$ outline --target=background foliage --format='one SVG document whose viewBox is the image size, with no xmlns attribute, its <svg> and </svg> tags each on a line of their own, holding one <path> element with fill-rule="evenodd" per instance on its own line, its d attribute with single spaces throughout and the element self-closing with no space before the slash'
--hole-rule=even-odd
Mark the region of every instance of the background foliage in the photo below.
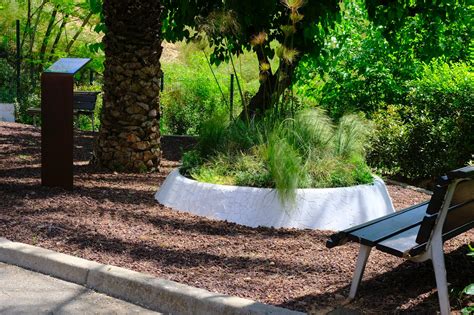
<svg viewBox="0 0 474 315">
<path fill-rule="evenodd" d="M 206 50 L 195 44 L 186 44 L 182 43 L 172 44 L 165 43 L 165 53 L 162 59 L 162 65 L 165 76 L 164 90 L 161 97 L 161 103 L 163 114 L 161 122 L 163 134 L 181 134 L 196 135 L 200 125 L 214 115 L 229 116 L 230 106 L 230 75 L 234 73 L 229 63 L 223 63 L 218 66 L 210 65 L 206 56 Z M 254 55 L 250 53 L 245 53 L 236 58 L 236 69 L 244 95 L 253 95 L 258 88 L 258 65 Z M 238 116 L 242 108 L 236 84 L 234 83 L 233 117 Z"/>
<path fill-rule="evenodd" d="M 368 1 L 368 12 L 363 1 L 344 1 L 341 5 L 342 18 L 326 35 L 321 55 L 306 54 L 298 69 L 295 89 L 298 94 L 313 100 L 328 111 L 333 119 L 338 119 L 346 113 L 361 111 L 376 123 L 377 129 L 368 158 L 371 165 L 388 174 L 401 176 L 410 181 L 434 177 L 448 170 L 464 166 L 472 157 L 474 153 L 472 122 L 474 103 L 472 97 L 472 29 L 470 25 L 473 7 L 462 1 L 432 1 L 424 7 L 415 1 L 402 4 L 396 1 L 382 7 L 375 7 L 375 2 Z"/>
<path fill-rule="evenodd" d="M 0 0 L 0 12 L 2 17 L 0 21 L 0 77 L 0 101 L 17 102 L 18 121 L 31 123 L 33 119 L 26 114 L 26 108 L 39 106 L 39 77 L 42 71 L 59 58 L 64 57 L 89 57 L 93 59 L 87 68 L 99 74 L 103 71 L 103 55 L 97 48 L 102 38 L 94 30 L 100 20 L 101 10 L 101 1 L 95 0 Z M 16 37 L 15 26 L 16 20 L 20 20 L 20 51 L 21 55 L 20 96 L 16 92 L 16 80 L 15 65 L 17 60 L 16 55 Z M 87 84 L 89 80 L 88 72 L 77 76 L 78 90 L 88 90 Z"/>
<path fill-rule="evenodd" d="M 296 188 L 314 188 L 339 187 L 370 183 L 373 179 L 370 170 L 365 162 L 366 139 L 371 134 L 371 124 L 360 116 L 354 115 L 345 115 L 336 126 L 321 109 L 314 108 L 297 111 L 294 115 L 282 116 L 266 116 L 264 120 L 254 120 L 249 123 L 239 120 L 228 122 L 222 117 L 213 117 L 201 126 L 198 150 L 187 153 L 184 158 L 182 172 L 201 181 L 222 184 L 276 188 L 282 200 L 294 200 Z"/>
<path fill-rule="evenodd" d="M 375 131 L 368 157 L 370 164 L 382 172 L 410 180 L 430 178 L 449 169 L 459 167 L 473 159 L 472 66 L 474 52 L 472 21 L 473 6 L 466 0 L 407 1 L 399 0 L 344 0 L 337 6 L 337 1 L 309 2 L 295 11 L 304 17 L 296 24 L 295 36 L 285 36 L 291 23 L 291 0 L 285 5 L 277 1 L 215 1 L 195 1 L 165 0 L 166 14 L 163 30 L 164 37 L 171 41 L 200 39 L 193 43 L 179 43 L 171 48 L 177 51 L 178 58 L 162 59 L 165 76 L 165 89 L 162 95 L 162 132 L 170 134 L 197 134 L 204 129 L 203 123 L 215 116 L 229 118 L 229 76 L 236 73 L 242 93 L 242 101 L 236 81 L 233 117 L 237 117 L 252 96 L 257 94 L 262 83 L 262 60 L 268 63 L 273 74 L 281 66 L 282 46 L 293 46 L 297 51 L 295 60 L 296 74 L 280 100 L 283 112 L 299 108 L 318 107 L 326 110 L 335 125 L 346 114 L 361 114 L 374 121 Z M 101 19 L 101 2 L 97 0 L 0 0 L 0 101 L 18 101 L 18 121 L 31 123 L 31 118 L 24 113 L 26 108 L 39 105 L 38 74 L 57 58 L 65 56 L 93 57 L 91 68 L 96 74 L 95 84 L 89 87 L 87 72 L 78 77 L 78 90 L 100 90 L 103 67 L 102 35 L 106 31 Z M 21 96 L 17 98 L 15 78 L 15 19 L 21 19 Z M 90 120 L 81 117 L 79 127 L 90 129 Z M 262 30 L 265 34 L 260 45 L 251 44 Z M 207 40 L 201 40 L 203 32 L 207 34 Z M 412 158 L 423 155 L 425 160 Z M 291 37 L 294 43 L 285 43 Z M 262 176 L 261 181 L 269 179 Z"/>
<path fill-rule="evenodd" d="M 378 129 L 370 155 L 370 159 L 374 165 L 389 173 L 401 175 L 408 178 L 424 178 L 443 173 L 444 171 L 462 166 L 470 160 L 474 151 L 474 77 L 465 63 L 446 63 L 441 60 L 437 59 L 424 67 L 420 77 L 411 81 L 407 84 L 409 91 L 404 100 L 406 105 L 391 105 L 385 110 L 378 111 L 374 117 Z"/>
</svg>

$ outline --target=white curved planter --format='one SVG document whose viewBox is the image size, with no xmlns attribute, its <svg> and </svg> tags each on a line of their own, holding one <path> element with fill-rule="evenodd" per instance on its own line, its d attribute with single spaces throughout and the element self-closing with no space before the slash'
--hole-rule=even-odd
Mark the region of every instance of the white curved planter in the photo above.
<svg viewBox="0 0 474 315">
<path fill-rule="evenodd" d="M 280 228 L 320 229 L 325 230 L 340 230 L 395 212 L 384 183 L 380 178 L 375 178 L 374 184 L 340 188 L 312 189 L 297 189 L 296 202 L 281 204 L 275 189 L 219 185 L 199 182 L 182 176 L 178 170 L 174 170 L 167 178 L 155 196 L 156 200 L 166 206 L 182 211 L 215 219 L 228 221 L 252 227 L 262 226 Z"/>
</svg>

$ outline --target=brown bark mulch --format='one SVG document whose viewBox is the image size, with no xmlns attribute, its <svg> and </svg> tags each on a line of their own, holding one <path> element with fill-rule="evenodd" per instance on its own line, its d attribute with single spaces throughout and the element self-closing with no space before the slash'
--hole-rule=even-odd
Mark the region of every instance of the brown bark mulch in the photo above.
<svg viewBox="0 0 474 315">
<path fill-rule="evenodd" d="M 162 172 L 151 174 L 120 174 L 98 169 L 88 164 L 93 140 L 92 133 L 76 133 L 75 146 L 75 188 L 73 192 L 40 187 L 40 136 L 37 128 L 20 124 L 0 123 L 0 237 L 35 245 L 107 264 L 124 267 L 221 293 L 240 296 L 292 309 L 320 313 L 328 312 L 345 304 L 358 250 L 356 243 L 329 250 L 324 245 L 331 232 L 287 229 L 251 228 L 177 212 L 158 204 L 154 199 L 154 194 L 171 169 L 178 165 L 177 161 L 163 160 Z M 439 308 L 431 262 L 416 264 L 376 251 L 370 257 L 358 299 L 344 307 L 369 314 L 392 313 L 433 313 Z M 448 280 L 452 288 L 462 288 L 474 279 L 474 267 L 467 255 L 467 243 L 474 240 L 473 230 L 447 242 L 445 246 Z M 429 199 L 429 195 L 390 184 L 388 188 L 397 209 Z M 457 310 L 461 307 L 458 295 L 452 294 L 452 306 Z M 166 150 L 179 150 L 180 145 L 167 143 Z M 164 157 L 177 157 L 179 152 L 165 152 Z"/>
</svg>

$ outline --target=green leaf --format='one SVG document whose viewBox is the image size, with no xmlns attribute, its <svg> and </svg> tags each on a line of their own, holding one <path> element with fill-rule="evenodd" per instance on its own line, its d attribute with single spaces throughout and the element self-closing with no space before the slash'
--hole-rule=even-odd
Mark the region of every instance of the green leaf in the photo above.
<svg viewBox="0 0 474 315">
<path fill-rule="evenodd" d="M 94 31 L 98 33 L 103 32 L 101 33 L 106 33 L 107 29 L 106 30 L 106 25 L 104 23 L 100 23 L 98 24 L 94 27 Z"/>
<path fill-rule="evenodd" d="M 467 307 L 462 309 L 461 312 L 462 315 L 472 315 L 474 312 L 474 306 L 469 306 Z"/>
<path fill-rule="evenodd" d="M 473 283 L 469 285 L 465 288 L 464 287 L 463 293 L 469 295 L 474 295 L 474 283 Z"/>
</svg>

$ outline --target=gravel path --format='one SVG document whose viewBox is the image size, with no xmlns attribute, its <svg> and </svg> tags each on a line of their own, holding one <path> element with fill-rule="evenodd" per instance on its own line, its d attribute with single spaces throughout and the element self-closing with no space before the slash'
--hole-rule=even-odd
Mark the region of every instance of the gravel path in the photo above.
<svg viewBox="0 0 474 315">
<path fill-rule="evenodd" d="M 329 311 L 342 305 L 348 292 L 358 248 L 355 243 L 329 250 L 324 245 L 331 231 L 320 231 L 260 228 L 254 229 L 225 222 L 214 221 L 175 211 L 158 204 L 152 197 L 171 169 L 177 166 L 177 161 L 164 160 L 161 173 L 149 174 L 119 174 L 96 169 L 88 164 L 93 138 L 89 132 L 76 134 L 75 165 L 75 188 L 73 192 L 40 187 L 40 154 L 38 129 L 20 124 L 0 123 L 0 236 L 13 240 L 43 247 L 107 264 L 115 265 L 158 276 L 221 293 L 235 295 L 289 308 L 314 312 L 321 310 Z M 434 276 L 430 262 L 419 264 L 409 262 L 375 251 L 370 257 L 358 299 L 346 307 L 370 314 L 408 312 L 433 314 L 438 307 Z M 452 288 L 461 288 L 474 278 L 473 263 L 466 256 L 468 242 L 474 240 L 474 230 L 446 242 L 448 280 Z M 400 209 L 430 198 L 426 194 L 397 186 L 388 185 L 395 206 Z M 462 302 L 453 294 L 452 307 L 459 309 Z M 166 146 L 167 150 L 175 150 L 181 146 L 177 144 Z M 165 156 L 176 156 L 175 152 L 166 152 Z"/>
</svg>

